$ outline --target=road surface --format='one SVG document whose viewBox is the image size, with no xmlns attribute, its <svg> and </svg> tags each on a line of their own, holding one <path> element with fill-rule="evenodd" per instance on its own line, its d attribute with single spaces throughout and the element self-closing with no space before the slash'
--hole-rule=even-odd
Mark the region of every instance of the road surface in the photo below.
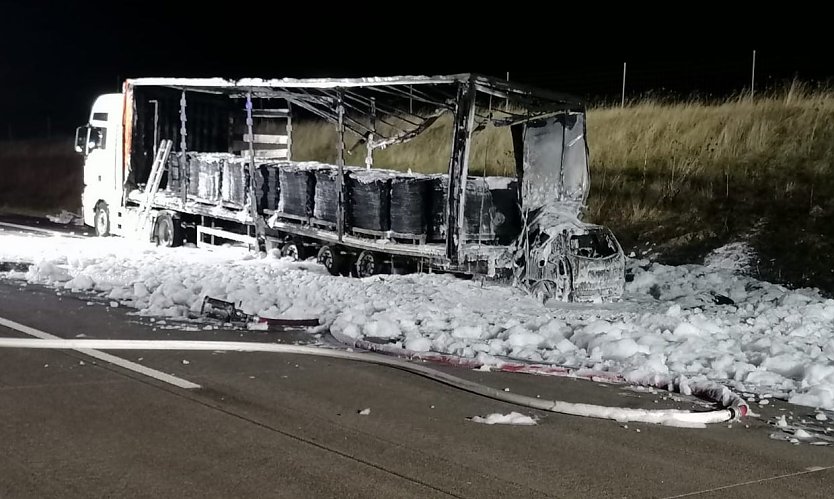
<svg viewBox="0 0 834 499">
<path fill-rule="evenodd" d="M 0 349 L 0 497 L 680 497 L 831 497 L 834 492 L 834 448 L 786 443 L 769 437 L 780 432 L 766 421 L 780 414 L 808 417 L 813 410 L 775 401 L 744 422 L 689 429 L 597 420 L 525 409 L 466 393 L 395 369 L 347 361 L 281 354 L 147 351 L 110 351 L 122 359 L 201 385 L 190 390 L 72 351 Z M 195 329 L 191 331 L 133 316 L 125 307 L 110 308 L 106 300 L 0 279 L 0 317 L 62 338 L 196 339 L 297 342 L 311 339 L 302 331 L 258 332 Z M 546 398 L 629 407 L 693 407 L 690 401 L 672 401 L 660 394 L 634 392 L 619 386 L 570 379 L 483 372 L 443 367 L 457 375 L 516 392 Z M 536 426 L 488 426 L 469 421 L 472 416 L 518 411 L 539 418 Z M 0 337 L 28 337 L 16 329 L 0 326 Z"/>
</svg>

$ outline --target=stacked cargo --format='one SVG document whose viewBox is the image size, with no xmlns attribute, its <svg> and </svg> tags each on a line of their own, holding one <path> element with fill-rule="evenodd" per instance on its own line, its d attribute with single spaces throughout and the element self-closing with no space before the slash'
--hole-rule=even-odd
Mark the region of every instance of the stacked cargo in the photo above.
<svg viewBox="0 0 834 499">
<path fill-rule="evenodd" d="M 249 185 L 249 176 L 248 163 L 239 158 L 228 160 L 221 160 L 222 167 L 221 198 L 224 203 L 240 206 L 244 206 L 247 196 L 247 192 Z"/>
<path fill-rule="evenodd" d="M 258 172 L 256 175 L 256 193 L 258 200 L 259 211 L 263 213 L 263 210 L 276 211 L 278 208 L 280 192 L 279 175 L 278 165 L 274 164 L 262 164 L 258 166 Z"/>
<path fill-rule="evenodd" d="M 199 182 L 201 167 L 201 162 L 191 154 L 188 154 L 186 158 L 187 180 L 187 195 L 193 197 L 197 197 L 199 193 Z"/>
<path fill-rule="evenodd" d="M 483 177 L 468 177 L 466 181 L 463 224 L 466 240 L 488 242 L 495 238 L 493 219 L 495 214 L 491 193 L 487 183 Z M 446 239 L 446 212 L 448 204 L 448 175 L 436 175 L 432 177 L 431 190 L 431 204 L 429 234 L 430 239 L 434 241 L 441 241 Z"/>
<path fill-rule="evenodd" d="M 180 154 L 173 152 L 168 156 L 167 175 L 167 181 L 165 185 L 165 189 L 174 193 L 179 193 L 182 183 L 183 170 L 180 166 Z"/>
<path fill-rule="evenodd" d="M 448 175 L 408 174 L 386 170 L 346 167 L 344 171 L 345 215 L 345 229 L 360 234 L 441 242 L 446 239 L 446 212 L 448 205 Z M 279 212 L 279 216 L 313 223 L 332 228 L 338 219 L 339 188 L 338 167 L 314 162 L 304 163 L 281 162 L 260 164 L 257 168 L 254 187 L 259 211 Z M 521 222 L 517 180 L 509 177 L 467 177 L 463 223 L 464 241 L 509 245 L 519 234 Z M 188 153 L 189 194 L 201 201 L 222 203 L 241 207 L 246 204 L 249 176 L 247 160 L 222 153 Z M 169 190 L 177 188 L 177 160 L 172 158 L 169 179 Z"/>
<path fill-rule="evenodd" d="M 315 194 L 316 178 L 311 169 L 302 165 L 291 163 L 283 163 L 278 166 L 280 193 L 278 211 L 286 215 L 290 215 L 295 217 L 308 218 L 313 215 L 313 211 Z"/>
<path fill-rule="evenodd" d="M 392 179 L 390 190 L 390 226 L 393 233 L 405 236 L 424 236 L 427 231 L 428 211 L 432 180 L 430 177 L 422 175 L 404 175 L 400 174 Z"/>
<path fill-rule="evenodd" d="M 313 208 L 313 217 L 318 222 L 323 222 L 331 224 L 337 223 L 339 194 L 338 168 L 325 166 L 310 171 L 315 180 Z M 345 172 L 345 180 L 347 180 L 348 172 Z"/>
<path fill-rule="evenodd" d="M 240 159 L 231 154 L 223 153 L 207 153 L 189 152 L 186 156 L 188 175 L 188 195 L 200 201 L 216 204 L 222 201 L 229 201 L 242 206 L 245 199 L 241 192 L 245 193 L 247 179 Z M 224 180 L 228 185 L 224 189 Z"/>
<path fill-rule="evenodd" d="M 353 170 L 346 178 L 348 197 L 348 218 L 352 227 L 377 232 L 384 232 L 390 230 L 390 193 L 391 181 L 394 176 L 393 172 L 382 170 Z"/>
</svg>

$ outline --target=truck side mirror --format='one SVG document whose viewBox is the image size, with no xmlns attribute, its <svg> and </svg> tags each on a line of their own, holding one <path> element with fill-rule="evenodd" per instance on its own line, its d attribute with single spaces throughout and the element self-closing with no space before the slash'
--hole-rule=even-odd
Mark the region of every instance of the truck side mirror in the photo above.
<svg viewBox="0 0 834 499">
<path fill-rule="evenodd" d="M 89 135 L 90 129 L 89 125 L 85 125 L 76 128 L 75 143 L 75 151 L 83 154 L 86 156 L 88 152 L 87 146 L 89 142 Z"/>
</svg>

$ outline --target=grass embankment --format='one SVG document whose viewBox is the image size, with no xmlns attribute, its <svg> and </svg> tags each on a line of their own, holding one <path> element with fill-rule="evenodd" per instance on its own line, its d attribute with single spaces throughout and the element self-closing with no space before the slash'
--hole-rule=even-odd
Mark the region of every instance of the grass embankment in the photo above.
<svg viewBox="0 0 834 499">
<path fill-rule="evenodd" d="M 746 237 L 761 257 L 755 271 L 762 278 L 797 286 L 814 285 L 834 292 L 834 116 L 834 92 L 809 90 L 798 84 L 787 89 L 752 99 L 742 97 L 715 103 L 638 101 L 624 107 L 590 109 L 588 115 L 592 186 L 586 219 L 612 227 L 628 252 L 646 253 L 649 244 L 659 260 L 671 263 L 698 262 L 711 248 Z M 450 119 L 441 119 L 422 136 L 406 144 L 391 147 L 375 154 L 375 166 L 403 170 L 445 172 L 449 155 Z M 488 128 L 475 135 L 471 172 L 505 175 L 514 171 L 509 133 L 504 129 Z M 297 123 L 294 132 L 294 159 L 335 160 L 333 125 L 319 123 Z M 349 164 L 363 165 L 365 153 L 361 145 L 347 158 Z M 352 147 L 356 139 L 349 136 L 347 147 Z"/>
<path fill-rule="evenodd" d="M 0 141 L 0 212 L 12 212 L 26 214 L 45 214 L 59 212 L 63 209 L 75 212 L 80 211 L 81 193 L 83 186 L 83 158 L 73 150 L 72 139 L 62 140 Z"/>
</svg>

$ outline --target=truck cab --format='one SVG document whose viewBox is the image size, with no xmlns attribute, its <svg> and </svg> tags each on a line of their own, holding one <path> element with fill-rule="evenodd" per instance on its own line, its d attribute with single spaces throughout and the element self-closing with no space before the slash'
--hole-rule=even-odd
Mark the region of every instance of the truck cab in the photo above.
<svg viewBox="0 0 834 499">
<path fill-rule="evenodd" d="M 87 124 L 76 128 L 75 150 L 84 155 L 84 167 L 82 201 L 83 220 L 86 225 L 94 226 L 98 235 L 107 235 L 120 232 L 120 223 L 111 224 L 110 211 L 119 214 L 123 196 L 123 172 L 122 168 L 124 101 L 124 96 L 120 93 L 100 95 L 93 104 Z"/>
</svg>

